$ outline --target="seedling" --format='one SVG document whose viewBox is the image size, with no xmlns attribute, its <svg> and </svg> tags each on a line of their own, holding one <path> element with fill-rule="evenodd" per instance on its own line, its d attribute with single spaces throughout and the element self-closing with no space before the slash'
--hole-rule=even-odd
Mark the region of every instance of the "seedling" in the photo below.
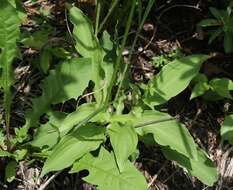
<svg viewBox="0 0 233 190">
<path fill-rule="evenodd" d="M 215 18 L 205 19 L 198 23 L 198 26 L 200 26 L 204 28 L 213 28 L 213 30 L 208 32 L 211 34 L 210 35 L 209 42 L 207 43 L 211 44 L 217 37 L 222 36 L 223 36 L 224 40 L 224 49 L 226 53 L 230 53 L 233 52 L 233 21 L 232 10 L 231 6 L 227 6 L 229 7 L 225 10 L 219 10 L 213 7 L 210 7 L 209 9 L 211 13 Z"/>
</svg>

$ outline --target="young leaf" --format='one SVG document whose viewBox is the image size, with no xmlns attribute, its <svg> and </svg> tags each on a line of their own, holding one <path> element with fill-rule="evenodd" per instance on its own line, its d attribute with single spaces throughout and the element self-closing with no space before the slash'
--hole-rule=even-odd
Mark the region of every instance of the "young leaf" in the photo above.
<svg viewBox="0 0 233 190">
<path fill-rule="evenodd" d="M 103 92 L 104 100 L 106 97 L 108 92 L 108 88 L 110 84 L 111 79 L 113 74 L 114 67 L 114 63 L 116 60 L 117 55 L 116 54 L 116 48 L 114 48 L 114 45 L 110 38 L 110 35 L 105 31 L 104 31 L 102 36 L 100 40 L 100 44 L 103 50 L 103 58 L 102 67 L 104 71 L 105 76 L 104 79 L 104 87 Z"/>
<path fill-rule="evenodd" d="M 54 146 L 58 141 L 61 138 L 65 135 L 75 127 L 80 127 L 79 124 L 88 117 L 88 115 L 92 114 L 95 110 L 96 109 L 95 104 L 89 103 L 85 104 L 80 105 L 76 111 L 69 114 L 67 114 L 60 112 L 53 112 L 48 114 L 49 116 L 49 121 L 45 124 L 40 126 L 34 136 L 33 141 L 29 142 L 29 144 L 35 147 L 41 148 L 45 147 L 50 148 Z"/>
<path fill-rule="evenodd" d="M 60 137 L 61 137 L 68 133 L 74 126 L 78 125 L 86 118 L 96 110 L 96 105 L 92 103 L 85 103 L 87 104 L 83 104 L 77 108 L 77 110 L 67 115 L 65 119 L 61 122 L 60 123 L 58 128 L 59 130 Z"/>
<path fill-rule="evenodd" d="M 101 64 L 103 60 L 102 50 L 99 45 L 96 36 L 94 35 L 94 31 L 91 22 L 84 14 L 81 10 L 76 7 L 68 5 L 67 5 L 69 12 L 70 16 L 70 20 L 74 26 L 73 33 L 76 43 L 75 47 L 78 52 L 79 53 L 85 58 L 91 58 L 92 64 L 93 73 L 92 74 L 92 79 L 95 84 L 95 88 L 93 89 L 97 92 L 94 93 L 97 103 L 100 104 L 103 100 L 101 88 L 103 88 L 101 71 L 102 71 L 101 66 Z"/>
<path fill-rule="evenodd" d="M 6 115 L 6 124 L 8 128 L 9 126 L 10 118 L 11 94 L 10 88 L 13 83 L 14 80 L 13 73 L 11 66 L 12 62 L 16 56 L 17 54 L 17 47 L 16 42 L 19 37 L 20 33 L 19 28 L 20 24 L 20 20 L 18 17 L 17 11 L 15 9 L 8 1 L 4 0 L 5 1 L 1 1 L 0 6 L 0 39 L 0 67 L 2 70 L 0 78 L 0 87 L 2 87 L 4 91 L 4 98 L 3 102 Z"/>
<path fill-rule="evenodd" d="M 119 172 L 117 165 L 115 161 L 114 155 L 103 148 L 102 147 L 97 158 L 89 154 L 86 155 L 75 163 L 72 168 L 71 173 L 78 172 L 84 170 L 89 170 L 89 175 L 83 179 L 88 182 L 97 185 L 99 190 L 109 190 L 114 188 L 114 190 L 146 190 L 147 186 L 146 181 L 142 174 L 135 168 L 133 164 L 128 161 L 126 162 L 124 172 Z"/>
<path fill-rule="evenodd" d="M 56 171 L 61 170 L 68 167 L 73 164 L 74 161 L 81 158 L 83 155 L 91 151 L 96 150 L 103 141 L 104 139 L 104 129 L 100 127 L 94 126 L 91 123 L 87 125 L 79 128 L 73 132 L 63 137 L 59 143 L 55 146 L 52 152 L 46 161 L 42 170 L 42 175 L 44 175 L 51 171 Z"/>
<path fill-rule="evenodd" d="M 98 50 L 99 47 L 98 46 L 97 40 L 94 34 L 94 32 L 91 21 L 85 15 L 79 8 L 72 6 L 68 8 L 70 9 L 69 10 L 70 20 L 73 25 L 74 25 L 73 34 L 76 41 L 75 47 L 79 54 L 81 54 L 83 57 L 90 58 L 94 56 L 96 52 L 94 51 Z"/>
<path fill-rule="evenodd" d="M 201 96 L 210 89 L 210 87 L 208 83 L 206 82 L 200 82 L 196 84 L 193 89 L 192 92 L 190 99 L 193 99 L 197 97 Z"/>
<path fill-rule="evenodd" d="M 111 121 L 112 122 L 131 123 L 133 127 L 135 127 L 138 134 L 142 136 L 149 134 L 153 134 L 154 140 L 159 144 L 163 146 L 168 146 L 172 149 L 188 157 L 196 159 L 197 155 L 196 145 L 192 137 L 187 129 L 168 114 L 152 110 L 147 110 L 137 116 L 131 113 L 129 114 L 112 116 Z"/>
<path fill-rule="evenodd" d="M 126 163 L 127 165 L 129 156 L 135 152 L 137 147 L 138 139 L 137 134 L 135 130 L 132 126 L 128 125 L 121 126 L 120 124 L 116 123 L 112 123 L 109 129 L 108 128 L 108 133 L 110 137 L 111 144 L 113 148 L 116 159 L 120 172 L 123 172 L 125 168 L 125 165 Z"/>
<path fill-rule="evenodd" d="M 92 72 L 91 67 L 91 63 L 90 59 L 86 58 L 73 58 L 72 60 L 66 61 L 62 64 L 59 65 L 56 69 L 51 71 L 49 75 L 43 82 L 42 87 L 42 92 L 43 90 L 42 96 L 38 97 L 33 100 L 33 105 L 32 110 L 28 111 L 26 117 L 26 124 L 22 130 L 26 131 L 30 127 L 36 127 L 38 124 L 38 120 L 40 116 L 44 113 L 48 112 L 51 104 L 55 104 L 66 101 L 72 98 L 76 98 L 80 96 L 88 85 L 89 81 L 90 81 Z"/>
<path fill-rule="evenodd" d="M 146 92 L 144 101 L 150 107 L 164 103 L 184 90 L 189 84 L 192 79 L 198 74 L 201 64 L 206 61 L 209 57 L 210 56 L 204 55 L 192 55 L 190 56 L 184 57 L 180 59 L 177 59 L 173 61 L 165 66 L 163 68 L 159 74 L 154 77 L 150 82 L 148 86 L 148 90 Z"/>
<path fill-rule="evenodd" d="M 206 155 L 204 151 L 198 149 L 197 160 L 193 160 L 195 159 L 188 158 L 182 155 L 177 152 L 166 147 L 165 146 L 162 150 L 167 159 L 171 160 L 175 160 L 178 164 L 186 169 L 190 175 L 197 177 L 201 182 L 209 186 L 213 186 L 213 184 L 217 181 L 218 177 L 217 170 L 214 164 Z"/>
<path fill-rule="evenodd" d="M 155 123 L 153 125 L 153 121 L 166 119 L 167 118 L 172 118 L 167 114 L 163 113 L 154 111 L 150 111 L 143 113 L 141 117 L 142 119 L 147 121 L 149 125 L 142 126 L 144 127 L 137 128 L 137 131 L 140 135 L 153 134 L 154 138 L 155 141 L 162 146 L 168 146 L 173 150 L 175 150 L 180 153 L 190 158 L 196 159 L 197 157 L 197 152 L 196 145 L 192 137 L 186 127 L 185 127 L 173 119 L 161 122 Z M 151 125 L 150 123 L 151 120 Z"/>
<path fill-rule="evenodd" d="M 233 98 L 230 93 L 230 90 L 233 90 L 233 83 L 230 79 L 224 78 L 218 78 L 211 80 L 209 83 L 212 88 L 212 90 L 221 96 L 226 98 L 233 99 Z"/>
<path fill-rule="evenodd" d="M 223 140 L 227 140 L 229 143 L 233 144 L 233 115 L 230 115 L 226 117 L 224 121 L 224 122 L 221 127 L 221 131 L 220 132 Z"/>
</svg>

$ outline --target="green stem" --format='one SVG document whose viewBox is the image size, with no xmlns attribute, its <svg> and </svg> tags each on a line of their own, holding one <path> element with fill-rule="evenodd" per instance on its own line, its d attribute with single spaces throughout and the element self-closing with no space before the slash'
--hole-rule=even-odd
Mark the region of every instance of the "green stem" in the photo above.
<svg viewBox="0 0 233 190">
<path fill-rule="evenodd" d="M 99 29 L 99 25 L 100 15 L 101 9 L 101 5 L 100 1 L 102 0 L 97 0 L 96 10 L 96 14 L 95 29 L 95 36 L 97 37 Z"/>
<path fill-rule="evenodd" d="M 117 4 L 118 4 L 119 0 L 112 0 L 115 2 L 113 2 L 111 7 L 110 7 L 109 11 L 100 25 L 99 30 L 100 32 L 103 28 L 103 27 L 106 23 L 108 19 L 111 15 Z"/>
<path fill-rule="evenodd" d="M 119 53 L 119 56 L 117 57 L 116 64 L 114 70 L 109 86 L 108 92 L 105 100 L 104 107 L 107 108 L 111 95 L 111 94 L 113 87 L 114 83 L 116 80 L 118 71 L 119 71 L 120 66 L 122 59 L 122 54 L 125 47 L 128 36 L 129 30 L 131 25 L 134 12 L 136 3 L 136 0 L 131 0 L 133 1 L 130 12 L 127 22 L 122 43 Z"/>
<path fill-rule="evenodd" d="M 138 128 L 145 127 L 149 125 L 156 124 L 169 121 L 175 120 L 178 118 L 173 118 L 169 117 L 169 118 L 162 119 L 153 121 L 146 122 L 141 124 L 135 125 L 134 128 Z"/>
<path fill-rule="evenodd" d="M 140 25 L 137 30 L 136 35 L 133 42 L 131 49 L 129 53 L 129 62 L 130 64 L 131 58 L 132 60 L 133 51 L 136 45 L 137 40 L 142 29 L 145 21 L 155 1 L 156 0 L 151 0 L 149 1 L 144 14 L 141 22 Z M 129 64 L 126 64 L 125 65 L 122 75 L 122 78 L 119 85 L 115 98 L 116 101 L 118 97 L 123 83 L 126 75 L 127 69 L 128 71 Z"/>
</svg>

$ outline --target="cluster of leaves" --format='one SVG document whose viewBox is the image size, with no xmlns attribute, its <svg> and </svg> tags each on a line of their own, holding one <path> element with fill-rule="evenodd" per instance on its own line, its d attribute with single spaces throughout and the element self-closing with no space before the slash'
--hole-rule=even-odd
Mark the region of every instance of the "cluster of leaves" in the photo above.
<svg viewBox="0 0 233 190">
<path fill-rule="evenodd" d="M 223 35 L 224 37 L 224 48 L 226 53 L 232 53 L 233 51 L 233 27 L 232 25 L 233 21 L 232 10 L 233 2 L 232 0 L 229 4 L 229 5 L 226 10 L 219 10 L 213 7 L 210 7 L 209 9 L 211 13 L 215 18 L 213 19 L 211 18 L 202 20 L 198 25 L 202 27 L 212 27 L 215 29 L 208 32 L 210 33 L 209 44 L 213 42 L 216 38 Z"/>
<path fill-rule="evenodd" d="M 155 143 L 159 145 L 166 158 L 175 161 L 191 175 L 196 177 L 206 185 L 211 186 L 216 182 L 218 175 L 214 164 L 208 157 L 204 150 L 199 148 L 185 126 L 170 115 L 156 110 L 155 106 L 163 104 L 180 93 L 189 86 L 190 82 L 194 84 L 193 92 L 191 98 L 195 98 L 211 91 L 219 96 L 232 99 L 230 92 L 233 88 L 233 82 L 227 79 L 215 79 L 210 81 L 203 75 L 199 74 L 200 68 L 211 56 L 200 54 L 185 56 L 177 56 L 174 60 L 166 59 L 166 63 L 158 74 L 151 79 L 148 84 L 138 87 L 142 93 L 142 100 L 136 99 L 131 108 L 126 114 L 123 102 L 125 98 L 121 84 L 124 79 L 124 71 L 120 82 L 117 78 L 122 60 L 122 54 L 128 34 L 136 4 L 136 0 L 132 0 L 129 16 L 126 26 L 124 37 L 122 43 L 116 43 L 106 31 L 98 36 L 98 23 L 94 30 L 91 22 L 80 9 L 70 4 L 66 5 L 69 15 L 69 19 L 73 26 L 73 35 L 75 42 L 75 48 L 81 57 L 75 56 L 65 50 L 39 44 L 35 44 L 41 52 L 40 65 L 43 72 L 49 75 L 41 82 L 42 95 L 32 100 L 32 108 L 28 110 L 25 117 L 26 122 L 23 127 L 15 129 L 15 135 L 12 139 L 9 132 L 10 120 L 11 93 L 10 88 L 14 82 L 11 66 L 13 60 L 17 55 L 17 47 L 16 43 L 20 34 L 19 30 L 20 22 L 19 12 L 12 1 L 3 1 L 0 5 L 0 19 L 2 23 L 0 27 L 0 66 L 2 70 L 0 84 L 4 93 L 4 102 L 6 130 L 6 138 L 4 129 L 0 131 L 0 157 L 7 157 L 11 160 L 6 168 L 6 180 L 10 183 L 14 178 L 17 162 L 27 157 L 27 153 L 33 150 L 36 155 L 40 155 L 45 162 L 40 177 L 54 171 L 59 171 L 71 167 L 70 174 L 88 169 L 89 175 L 84 180 L 97 186 L 102 190 L 115 189 L 142 190 L 147 188 L 146 180 L 133 164 L 138 151 L 137 146 L 140 137 L 146 137 L 151 134 Z M 79 99 L 88 87 L 93 89 L 94 100 L 80 104 L 74 112 L 68 113 L 53 110 L 51 105 L 65 102 L 71 99 Z M 222 137 L 232 143 L 232 116 L 228 116 L 221 130 Z M 25 45 L 34 45 L 34 39 L 40 38 L 39 43 L 47 40 L 47 35 L 40 35 L 44 31 L 40 31 L 19 41 Z M 50 71 L 48 62 L 52 55 L 61 58 L 62 62 Z M 154 1 L 150 0 L 140 23 L 144 22 Z M 40 124 L 40 117 L 45 114 L 49 119 L 45 124 Z M 113 85 L 119 86 L 116 97 L 114 99 Z M 28 134 L 29 129 L 33 129 L 34 133 L 32 137 Z"/>
</svg>

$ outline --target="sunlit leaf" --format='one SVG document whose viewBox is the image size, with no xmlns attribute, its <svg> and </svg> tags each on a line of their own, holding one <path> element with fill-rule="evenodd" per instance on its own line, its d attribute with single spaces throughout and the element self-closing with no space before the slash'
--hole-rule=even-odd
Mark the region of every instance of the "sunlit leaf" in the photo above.
<svg viewBox="0 0 233 190">
<path fill-rule="evenodd" d="M 81 95 L 88 85 L 91 78 L 91 74 L 92 72 L 91 67 L 92 67 L 90 59 L 86 58 L 73 58 L 73 59 L 66 61 L 61 64 L 57 66 L 55 70 L 50 71 L 49 76 L 45 78 L 42 84 L 42 96 L 33 99 L 33 104 L 32 109 L 27 112 L 26 118 L 26 122 L 25 126 L 21 129 L 24 136 L 24 129 L 26 132 L 28 128 L 37 126 L 39 121 L 39 117 L 50 110 L 50 105 L 55 104 L 66 101 L 73 98 L 77 98 Z"/>
<path fill-rule="evenodd" d="M 108 133 L 110 137 L 111 144 L 113 148 L 117 163 L 120 171 L 123 172 L 125 168 L 125 164 L 128 163 L 127 161 L 130 155 L 134 153 L 136 150 L 138 139 L 137 134 L 135 130 L 132 126 L 128 125 L 121 125 L 117 123 L 112 123 L 108 130 Z M 127 143 L 127 147 L 126 145 Z"/>
<path fill-rule="evenodd" d="M 100 127 L 96 126 L 91 125 L 93 124 L 88 124 L 63 137 L 59 143 L 57 144 L 48 158 L 45 162 L 42 172 L 42 175 L 44 175 L 51 171 L 56 171 L 61 170 L 70 166 L 74 163 L 74 161 L 79 159 L 84 155 L 89 152 L 97 149 L 104 139 L 104 129 Z"/>
<path fill-rule="evenodd" d="M 103 148 L 102 147 L 97 158 L 90 154 L 86 155 L 75 163 L 72 168 L 71 173 L 78 172 L 84 170 L 89 170 L 89 176 L 82 178 L 86 181 L 95 185 L 97 185 L 99 190 L 107 190 L 111 189 L 118 190 L 146 190 L 147 186 L 146 181 L 142 174 L 135 168 L 133 164 L 127 161 L 125 165 L 125 169 L 123 172 L 119 172 L 113 153 L 109 153 L 108 151 Z"/>
<path fill-rule="evenodd" d="M 102 70 L 101 66 L 103 59 L 102 49 L 100 47 L 97 39 L 95 35 L 94 34 L 93 27 L 91 22 L 85 14 L 78 8 L 74 6 L 68 5 L 67 6 L 69 10 L 70 20 L 74 26 L 73 31 L 73 35 L 75 39 L 76 42 L 75 47 L 78 52 L 79 53 L 85 58 L 90 58 L 92 62 L 92 79 L 95 84 L 95 86 L 94 90 L 97 92 L 93 93 L 96 99 L 98 105 L 99 104 L 103 101 L 102 92 L 100 89 L 103 88 L 103 82 L 102 84 L 103 75 L 101 74 Z"/>
<path fill-rule="evenodd" d="M 141 136 L 149 134 L 153 134 L 154 140 L 159 144 L 163 146 L 168 146 L 172 149 L 188 157 L 196 159 L 197 155 L 196 145 L 187 128 L 178 122 L 168 114 L 152 110 L 146 110 L 142 114 L 137 116 L 131 113 L 130 114 L 120 115 L 113 116 L 111 120 L 115 122 L 117 121 L 122 123 L 126 123 L 131 122 L 132 126 L 136 128 L 137 133 Z"/>
<path fill-rule="evenodd" d="M 148 90 L 147 90 L 144 98 L 144 102 L 151 107 L 164 103 L 184 90 L 189 84 L 192 79 L 197 75 L 202 64 L 204 62 L 210 57 L 206 55 L 192 55 L 190 56 L 189 56 L 178 59 L 175 60 L 163 67 L 159 74 L 154 77 L 149 83 L 148 86 Z"/>
<path fill-rule="evenodd" d="M 233 90 L 233 83 L 230 79 L 224 78 L 218 78 L 211 80 L 209 83 L 209 84 L 212 88 L 212 90 L 221 96 L 226 98 L 233 99 L 233 98 L 230 93 L 230 90 Z"/>
<path fill-rule="evenodd" d="M 217 170 L 214 164 L 207 156 L 204 151 L 200 150 L 198 150 L 197 158 L 196 160 L 188 158 L 182 155 L 177 152 L 172 150 L 165 147 L 162 150 L 166 157 L 170 160 L 175 160 L 178 164 L 186 169 L 190 175 L 197 177 L 200 181 L 209 186 L 213 186 L 213 184 L 217 181 L 218 177 Z"/>
</svg>

